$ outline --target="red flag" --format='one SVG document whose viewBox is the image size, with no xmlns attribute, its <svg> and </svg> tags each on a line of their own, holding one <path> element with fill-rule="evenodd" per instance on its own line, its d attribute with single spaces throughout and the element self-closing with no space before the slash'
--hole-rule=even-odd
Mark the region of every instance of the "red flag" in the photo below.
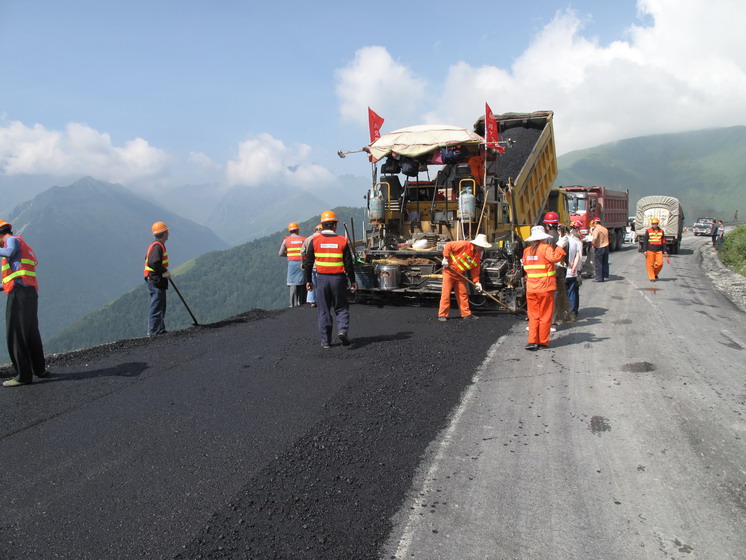
<svg viewBox="0 0 746 560">
<path fill-rule="evenodd" d="M 370 136 L 370 142 L 372 143 L 376 140 L 380 138 L 380 129 L 383 123 L 384 123 L 384 119 L 378 115 L 368 107 L 369 126 Z"/>
<path fill-rule="evenodd" d="M 487 148 L 491 147 L 504 154 L 505 148 L 498 144 L 499 139 L 498 126 L 491 109 L 487 103 L 485 103 L 485 137 Z"/>
</svg>

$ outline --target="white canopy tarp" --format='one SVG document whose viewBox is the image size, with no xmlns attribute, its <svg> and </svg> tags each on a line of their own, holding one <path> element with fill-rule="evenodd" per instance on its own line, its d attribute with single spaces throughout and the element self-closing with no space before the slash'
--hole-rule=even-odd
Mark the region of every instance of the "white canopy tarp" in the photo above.
<svg viewBox="0 0 746 560">
<path fill-rule="evenodd" d="M 376 161 L 394 152 L 400 155 L 415 157 L 431 152 L 440 147 L 457 144 L 476 144 L 483 143 L 484 139 L 475 133 L 459 127 L 447 125 L 418 125 L 400 129 L 384 134 L 366 148 Z"/>
</svg>

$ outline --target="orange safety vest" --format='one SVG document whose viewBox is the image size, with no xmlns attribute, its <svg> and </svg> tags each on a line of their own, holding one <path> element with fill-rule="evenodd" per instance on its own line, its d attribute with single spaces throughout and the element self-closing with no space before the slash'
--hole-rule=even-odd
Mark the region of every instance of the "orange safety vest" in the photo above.
<svg viewBox="0 0 746 560">
<path fill-rule="evenodd" d="M 161 246 L 163 250 L 162 266 L 167 269 L 168 267 L 168 254 L 165 246 L 162 242 L 158 241 L 154 241 L 148 248 L 146 252 L 145 262 L 144 269 L 144 275 L 146 278 L 155 272 L 155 270 L 148 266 L 148 258 L 153 246 L 157 244 Z"/>
<path fill-rule="evenodd" d="M 524 251 L 522 259 L 523 268 L 526 273 L 527 283 L 527 292 L 543 292 L 556 290 L 556 272 L 554 264 L 560 261 L 566 252 L 561 248 L 553 248 L 551 245 L 542 243 L 538 246 L 533 254 L 530 252 L 532 248 L 528 246 Z"/>
<path fill-rule="evenodd" d="M 449 242 L 446 247 L 451 252 L 447 256 L 455 269 L 464 274 L 468 271 L 479 267 L 480 263 L 480 255 L 473 245 L 470 241 L 456 241 L 454 242 Z"/>
<path fill-rule="evenodd" d="M 314 255 L 317 272 L 317 274 L 341 274 L 345 273 L 343 254 L 347 244 L 347 238 L 338 235 L 328 236 L 322 234 L 317 236 L 313 240 Z"/>
<path fill-rule="evenodd" d="M 306 237 L 296 236 L 285 236 L 285 246 L 288 260 L 293 261 L 301 261 L 301 248 Z"/>
<path fill-rule="evenodd" d="M 656 231 L 652 228 L 647 228 L 646 232 L 648 236 L 648 245 L 664 245 L 664 232 L 661 228 Z"/>
<path fill-rule="evenodd" d="M 6 295 L 10 293 L 15 284 L 15 278 L 22 278 L 24 286 L 33 286 L 38 292 L 38 286 L 35 266 L 39 263 L 32 248 L 26 244 L 21 236 L 11 236 L 17 238 L 20 243 L 20 267 L 16 270 L 12 272 L 10 263 L 6 257 L 2 257 L 2 277 L 3 289 Z"/>
</svg>

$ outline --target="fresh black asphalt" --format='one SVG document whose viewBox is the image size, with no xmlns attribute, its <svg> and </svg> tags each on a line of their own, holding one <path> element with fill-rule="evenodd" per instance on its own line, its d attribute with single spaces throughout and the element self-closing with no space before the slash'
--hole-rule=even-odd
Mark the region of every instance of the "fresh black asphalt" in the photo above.
<svg viewBox="0 0 746 560">
<path fill-rule="evenodd" d="M 504 312 L 484 312 L 480 320 L 438 322 L 434 307 L 351 306 L 351 345 L 322 349 L 317 341 L 314 308 L 305 307 L 273 312 L 255 310 L 221 323 L 172 333 L 153 339 L 134 339 L 50 358 L 52 376 L 27 387 L 0 390 L 0 464 L 4 478 L 0 491 L 0 559 L 91 558 L 254 558 L 355 559 L 377 558 L 427 446 L 447 424 L 448 417 L 490 347 L 517 319 Z"/>
</svg>

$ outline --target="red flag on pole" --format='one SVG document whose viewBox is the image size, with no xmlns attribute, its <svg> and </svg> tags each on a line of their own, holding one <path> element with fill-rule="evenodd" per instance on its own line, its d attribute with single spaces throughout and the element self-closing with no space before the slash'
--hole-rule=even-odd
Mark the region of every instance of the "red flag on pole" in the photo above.
<svg viewBox="0 0 746 560">
<path fill-rule="evenodd" d="M 384 119 L 378 115 L 368 107 L 369 126 L 370 136 L 370 142 L 372 143 L 376 140 L 380 138 L 380 129 L 383 123 L 384 123 Z"/>
<path fill-rule="evenodd" d="M 503 154 L 506 149 L 498 144 L 499 139 L 498 126 L 491 109 L 487 103 L 485 103 L 485 138 L 487 147 L 490 147 L 495 149 Z"/>
</svg>

